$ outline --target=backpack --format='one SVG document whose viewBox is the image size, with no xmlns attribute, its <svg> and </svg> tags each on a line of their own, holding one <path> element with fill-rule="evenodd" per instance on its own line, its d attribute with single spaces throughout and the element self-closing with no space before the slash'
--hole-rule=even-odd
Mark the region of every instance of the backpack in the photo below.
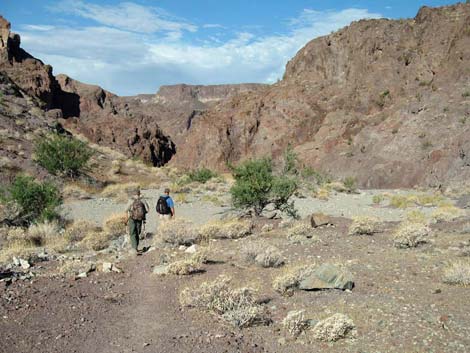
<svg viewBox="0 0 470 353">
<path fill-rule="evenodd" d="M 171 212 L 170 208 L 167 203 L 167 198 L 168 200 L 169 196 L 160 196 L 158 200 L 156 205 L 156 209 L 157 213 L 164 215 L 172 213 Z"/>
<path fill-rule="evenodd" d="M 141 221 L 145 219 L 146 211 L 144 203 L 140 200 L 135 200 L 132 205 L 131 210 L 131 218 L 134 220 L 141 220 Z"/>
</svg>

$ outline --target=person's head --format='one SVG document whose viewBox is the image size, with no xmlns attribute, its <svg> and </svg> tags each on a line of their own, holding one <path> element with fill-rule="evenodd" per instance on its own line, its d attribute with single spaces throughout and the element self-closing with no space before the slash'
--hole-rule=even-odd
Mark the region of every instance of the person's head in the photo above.
<svg viewBox="0 0 470 353">
<path fill-rule="evenodd" d="M 169 188 L 165 188 L 164 191 L 165 194 L 168 195 L 170 194 L 170 189 Z"/>
<path fill-rule="evenodd" d="M 136 189 L 135 194 L 136 197 L 140 198 L 141 197 L 141 193 L 140 189 Z"/>
</svg>

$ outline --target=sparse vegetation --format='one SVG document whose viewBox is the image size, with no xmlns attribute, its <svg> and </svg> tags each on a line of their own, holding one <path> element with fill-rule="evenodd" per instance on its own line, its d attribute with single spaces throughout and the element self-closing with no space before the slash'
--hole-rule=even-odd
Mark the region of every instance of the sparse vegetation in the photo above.
<svg viewBox="0 0 470 353">
<path fill-rule="evenodd" d="M 303 266 L 290 268 L 285 269 L 284 273 L 274 279 L 273 284 L 273 289 L 283 295 L 292 295 L 294 291 L 298 288 L 301 280 L 306 276 L 311 273 L 315 270 L 315 264 Z"/>
<path fill-rule="evenodd" d="M 205 183 L 211 179 L 216 177 L 219 175 L 218 174 L 206 168 L 202 168 L 194 170 L 193 170 L 187 173 L 187 177 L 188 182 L 194 182 Z"/>
<path fill-rule="evenodd" d="M 395 247 L 400 248 L 411 248 L 419 246 L 419 245 L 427 242 L 427 238 L 430 233 L 429 227 L 425 224 L 405 221 L 401 223 L 397 229 L 394 234 L 394 243 Z"/>
<path fill-rule="evenodd" d="M 19 206 L 18 218 L 12 222 L 18 225 L 28 225 L 35 222 L 51 221 L 58 218 L 57 207 L 61 205 L 62 199 L 59 191 L 55 185 L 50 182 L 40 182 L 36 181 L 31 177 L 23 175 L 18 175 L 10 186 L 5 190 L 2 198 L 4 203 L 14 202 Z"/>
<path fill-rule="evenodd" d="M 272 267 L 279 267 L 284 264 L 284 260 L 282 254 L 278 248 L 274 246 L 260 243 L 251 242 L 246 244 L 242 249 L 242 253 L 246 261 L 257 265 L 265 268 Z"/>
<path fill-rule="evenodd" d="M 439 222 L 447 222 L 452 221 L 464 215 L 465 213 L 464 211 L 452 205 L 444 205 L 439 207 L 433 212 L 431 216 L 434 221 Z"/>
<path fill-rule="evenodd" d="M 193 244 L 199 241 L 200 237 L 197 229 L 193 223 L 189 221 L 182 219 L 176 219 L 166 222 L 162 222 L 159 226 L 157 234 L 156 240 L 175 245 L 184 245 L 188 246 Z"/>
<path fill-rule="evenodd" d="M 211 239 L 237 239 L 245 237 L 252 234 L 253 225 L 251 222 L 234 219 L 226 220 L 212 221 L 200 227 L 198 232 L 201 238 L 206 240 Z"/>
<path fill-rule="evenodd" d="M 126 234 L 127 228 L 126 230 L 127 224 L 127 215 L 123 214 L 113 214 L 104 221 L 103 229 L 105 233 L 107 233 L 111 239 L 118 237 L 122 235 Z"/>
<path fill-rule="evenodd" d="M 315 339 L 320 341 L 333 342 L 343 338 L 349 337 L 353 338 L 357 335 L 354 323 L 349 317 L 343 314 L 337 313 L 332 316 L 325 319 L 319 322 L 314 326 L 312 330 L 312 334 Z"/>
<path fill-rule="evenodd" d="M 85 143 L 77 139 L 71 137 L 55 134 L 50 134 L 37 140 L 35 144 L 35 159 L 37 163 L 53 174 L 66 176 L 72 178 L 77 176 L 85 169 L 87 164 L 94 153 L 92 149 L 88 147 Z"/>
<path fill-rule="evenodd" d="M 385 199 L 385 198 L 382 194 L 378 194 L 373 196 L 372 201 L 375 204 L 381 204 Z"/>
<path fill-rule="evenodd" d="M 272 164 L 270 159 L 265 158 L 263 159 L 246 161 L 240 165 L 232 168 L 235 183 L 230 190 L 232 197 L 232 202 L 236 208 L 253 208 L 255 214 L 259 217 L 265 207 L 270 203 L 274 203 L 277 209 L 287 212 L 292 215 L 296 215 L 293 203 L 288 202 L 289 198 L 293 195 L 297 188 L 297 182 L 293 179 L 288 178 L 284 176 L 278 177 L 273 175 Z"/>
<path fill-rule="evenodd" d="M 297 166 L 298 162 L 297 158 L 297 154 L 295 153 L 291 144 L 288 144 L 288 146 L 284 152 L 283 155 L 283 174 L 288 174 L 295 175 L 299 174 Z"/>
<path fill-rule="evenodd" d="M 305 310 L 296 310 L 288 312 L 287 316 L 283 319 L 282 324 L 284 327 L 292 336 L 297 337 L 309 327 L 308 322 L 305 318 Z"/>
<path fill-rule="evenodd" d="M 470 262 L 466 261 L 457 261 L 459 262 L 454 262 L 449 265 L 445 270 L 444 275 L 444 282 L 449 284 L 456 285 L 470 286 Z"/>
<path fill-rule="evenodd" d="M 180 295 L 180 301 L 183 306 L 196 308 L 209 311 L 218 315 L 226 321 L 237 327 L 242 328 L 260 324 L 265 324 L 270 321 L 264 307 L 256 302 L 253 290 L 246 288 L 233 289 L 230 285 L 230 277 L 221 276 L 213 282 L 204 282 L 197 288 L 187 288 L 182 291 Z"/>
<path fill-rule="evenodd" d="M 345 187 L 347 192 L 351 193 L 356 191 L 357 187 L 357 183 L 356 178 L 349 176 L 344 179 L 343 183 Z"/>
<path fill-rule="evenodd" d="M 291 226 L 287 231 L 287 239 L 288 239 L 293 242 L 301 242 L 307 239 L 315 238 L 314 237 L 313 230 L 311 226 L 305 223 L 301 222 L 296 222 L 291 225 Z"/>
<path fill-rule="evenodd" d="M 170 263 L 168 266 L 167 271 L 169 274 L 178 275 L 189 275 L 203 271 L 202 264 L 199 257 L 192 257 Z"/>
<path fill-rule="evenodd" d="M 376 218 L 365 216 L 357 217 L 353 218 L 353 221 L 349 228 L 348 235 L 372 235 L 378 231 L 378 226 L 379 222 Z"/>
</svg>

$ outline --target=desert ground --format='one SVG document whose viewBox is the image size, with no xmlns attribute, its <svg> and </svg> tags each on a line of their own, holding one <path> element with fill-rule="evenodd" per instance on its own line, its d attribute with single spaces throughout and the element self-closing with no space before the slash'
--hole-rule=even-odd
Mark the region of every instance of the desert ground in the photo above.
<svg viewBox="0 0 470 353">
<path fill-rule="evenodd" d="M 1 352 L 310 352 L 467 352 L 470 345 L 470 320 L 466 309 L 469 298 L 468 287 L 447 280 L 451 263 L 467 266 L 470 246 L 470 214 L 466 209 L 455 207 L 456 198 L 417 190 L 371 190 L 349 193 L 330 190 L 327 197 L 297 194 L 296 203 L 301 219 L 292 221 L 281 215 L 257 218 L 235 218 L 226 183 L 218 180 L 204 184 L 193 184 L 174 193 L 177 216 L 165 226 L 158 223 L 154 207 L 161 188 L 146 188 L 142 191 L 152 208 L 147 220 L 146 237 L 141 246 L 146 251 L 140 256 L 129 254 L 126 234 L 119 234 L 102 250 L 69 249 L 50 254 L 46 261 L 29 261 L 30 267 L 12 263 L 3 267 L 1 284 L 0 329 L 2 341 Z M 126 201 L 124 197 L 108 196 L 104 192 L 67 199 L 61 212 L 68 221 L 68 229 L 85 220 L 97 227 L 123 213 Z M 252 309 L 238 303 L 232 316 L 214 308 L 187 304 L 181 295 L 189 288 L 190 301 L 200 295 L 202 283 L 209 285 L 220 284 L 226 289 L 218 292 L 212 288 L 213 294 L 223 296 L 240 288 L 247 291 L 250 305 L 257 307 L 245 323 L 246 313 L 236 312 Z M 324 289 L 301 290 L 292 279 L 304 270 L 304 274 L 324 264 L 329 264 L 351 276 L 354 283 L 353 289 Z M 418 245 L 396 247 L 397 231 L 401 224 L 418 224 L 428 230 Z M 353 326 L 332 326 L 322 333 L 315 332 L 319 322 L 336 314 L 345 314 Z M 393 208 L 386 200 L 423 198 L 428 195 L 427 206 L 417 202 Z M 309 218 L 312 213 L 324 213 L 327 224 L 313 228 Z M 192 261 L 198 253 L 203 260 Z M 437 198 L 444 206 L 436 206 Z M 292 315 L 292 323 L 284 318 Z"/>
</svg>

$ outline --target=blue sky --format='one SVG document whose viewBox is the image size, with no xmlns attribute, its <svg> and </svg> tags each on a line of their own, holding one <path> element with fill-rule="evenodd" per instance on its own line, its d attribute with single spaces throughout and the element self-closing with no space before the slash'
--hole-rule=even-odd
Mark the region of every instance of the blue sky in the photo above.
<svg viewBox="0 0 470 353">
<path fill-rule="evenodd" d="M 0 0 L 0 13 L 12 23 L 12 30 L 21 35 L 23 46 L 27 51 L 54 67 L 54 74 L 64 73 L 83 82 L 97 84 L 117 94 L 124 95 L 155 92 L 160 85 L 180 83 L 197 84 L 213 84 L 251 82 L 271 83 L 282 77 L 286 62 L 311 39 L 331 32 L 362 18 L 406 18 L 415 16 L 421 6 L 439 6 L 455 3 L 455 1 L 431 0 L 412 1 L 398 0 L 315 1 L 299 0 L 282 1 L 214 0 L 144 0 L 124 1 L 104 0 Z"/>
</svg>

